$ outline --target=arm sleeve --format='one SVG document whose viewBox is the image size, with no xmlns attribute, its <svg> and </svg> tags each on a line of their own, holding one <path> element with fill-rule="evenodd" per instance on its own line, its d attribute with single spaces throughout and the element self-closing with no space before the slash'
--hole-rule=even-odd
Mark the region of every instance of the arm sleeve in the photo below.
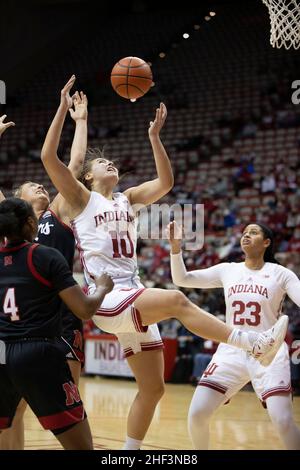
<svg viewBox="0 0 300 470">
<path fill-rule="evenodd" d="M 300 281 L 298 277 L 297 277 L 295 273 L 287 269 L 286 270 L 285 289 L 286 293 L 291 300 L 298 306 L 300 307 Z"/>
<path fill-rule="evenodd" d="M 173 255 L 171 253 L 171 269 L 172 279 L 175 285 L 182 287 L 199 288 L 218 288 L 223 287 L 222 275 L 225 267 L 229 265 L 229 263 L 222 263 L 206 269 L 196 270 L 191 271 L 187 272 L 181 253 Z"/>
<path fill-rule="evenodd" d="M 69 267 L 67 261 L 59 251 L 53 248 L 48 247 L 39 245 L 33 252 L 33 263 L 38 273 L 51 283 L 51 287 L 58 293 L 63 290 L 67 288 L 73 286 L 78 284 L 74 279 Z"/>
</svg>

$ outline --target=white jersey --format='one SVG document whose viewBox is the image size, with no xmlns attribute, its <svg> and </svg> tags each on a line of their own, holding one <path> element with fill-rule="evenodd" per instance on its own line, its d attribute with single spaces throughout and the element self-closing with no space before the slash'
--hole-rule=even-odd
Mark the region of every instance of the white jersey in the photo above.
<svg viewBox="0 0 300 470">
<path fill-rule="evenodd" d="M 87 205 L 84 209 L 71 223 L 88 285 L 93 284 L 93 277 L 98 276 L 105 272 L 111 275 L 116 285 L 121 284 L 134 285 L 139 281 L 136 254 L 136 223 L 133 211 L 127 197 L 122 193 L 113 193 L 113 200 L 109 200 L 100 194 L 92 191 Z"/>
<path fill-rule="evenodd" d="M 292 271 L 278 264 L 266 262 L 261 270 L 251 270 L 246 267 L 244 262 L 236 263 L 221 263 L 210 268 L 187 272 L 181 254 L 171 256 L 171 264 L 173 281 L 177 286 L 200 288 L 223 288 L 226 306 L 226 323 L 240 329 L 254 329 L 261 331 L 268 329 L 276 322 L 281 313 L 283 301 L 286 294 L 300 307 L 300 282 L 298 278 Z"/>
</svg>

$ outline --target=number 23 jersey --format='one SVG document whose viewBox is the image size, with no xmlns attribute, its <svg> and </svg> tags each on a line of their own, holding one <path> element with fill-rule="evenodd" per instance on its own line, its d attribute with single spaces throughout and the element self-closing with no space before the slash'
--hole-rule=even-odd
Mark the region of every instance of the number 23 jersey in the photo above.
<svg viewBox="0 0 300 470">
<path fill-rule="evenodd" d="M 87 205 L 84 209 L 71 223 L 83 266 L 87 283 L 92 285 L 94 276 L 106 272 L 113 277 L 115 284 L 122 283 L 127 280 L 139 280 L 136 255 L 136 219 L 127 197 L 122 193 L 113 193 L 113 200 L 108 199 L 96 192 L 92 191 Z"/>
<path fill-rule="evenodd" d="M 282 311 L 282 305 L 286 294 L 293 298 L 291 290 L 292 285 L 297 282 L 299 291 L 299 281 L 297 277 L 294 273 L 280 265 L 268 262 L 259 270 L 249 270 L 242 261 L 242 263 L 223 263 L 218 265 L 220 273 L 220 280 L 224 289 L 224 293 L 226 305 L 226 322 L 232 326 L 237 326 L 242 329 L 253 329 L 261 331 L 268 329 L 276 322 Z"/>
<path fill-rule="evenodd" d="M 254 329 L 259 332 L 270 328 L 280 316 L 284 299 L 286 295 L 300 307 L 300 283 L 298 277 L 290 270 L 278 264 L 266 262 L 260 270 L 252 270 L 247 268 L 244 262 L 238 263 L 221 263 L 206 269 L 202 269 L 186 272 L 182 258 L 182 254 L 171 255 L 172 275 L 174 281 L 178 286 L 200 288 L 223 288 L 226 305 L 226 323 L 241 329 Z"/>
</svg>

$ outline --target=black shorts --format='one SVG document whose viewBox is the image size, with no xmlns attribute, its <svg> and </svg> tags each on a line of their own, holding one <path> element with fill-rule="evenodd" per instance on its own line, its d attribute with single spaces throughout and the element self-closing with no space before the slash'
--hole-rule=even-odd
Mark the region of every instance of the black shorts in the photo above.
<svg viewBox="0 0 300 470">
<path fill-rule="evenodd" d="M 58 345 L 62 352 L 64 353 L 67 360 L 72 360 L 80 362 L 83 368 L 85 360 L 84 351 L 83 336 L 81 330 L 71 330 L 69 331 L 64 331 L 61 338 L 58 341 Z"/>
<path fill-rule="evenodd" d="M 17 342 L 6 342 L 6 365 L 0 365 L 0 430 L 10 427 L 18 405 L 19 401 L 24 398 L 40 422 L 44 429 L 48 429 L 57 434 L 84 420 L 86 416 L 77 386 L 74 383 L 64 355 L 52 340 L 38 339 L 23 339 Z"/>
</svg>

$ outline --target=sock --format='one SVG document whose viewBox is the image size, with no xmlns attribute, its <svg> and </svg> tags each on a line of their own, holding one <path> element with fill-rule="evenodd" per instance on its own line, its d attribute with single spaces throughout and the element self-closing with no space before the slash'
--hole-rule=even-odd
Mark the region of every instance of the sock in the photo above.
<svg viewBox="0 0 300 470">
<path fill-rule="evenodd" d="M 254 343 L 258 336 L 258 333 L 257 333 L 253 331 L 244 331 L 237 329 L 233 329 L 230 335 L 227 340 L 227 344 L 240 348 L 247 351 L 251 351 Z"/>
<path fill-rule="evenodd" d="M 122 450 L 139 450 L 141 447 L 143 441 L 141 440 L 134 439 L 127 436 L 126 435 L 126 440 L 125 442 Z"/>
</svg>

